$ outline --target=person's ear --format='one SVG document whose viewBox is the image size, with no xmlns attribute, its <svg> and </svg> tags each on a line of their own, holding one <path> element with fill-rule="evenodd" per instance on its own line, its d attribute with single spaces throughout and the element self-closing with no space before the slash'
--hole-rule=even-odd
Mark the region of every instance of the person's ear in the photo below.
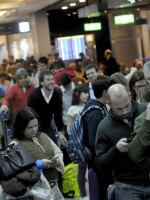
<svg viewBox="0 0 150 200">
<path fill-rule="evenodd" d="M 107 91 L 105 89 L 102 93 L 102 96 L 105 97 L 107 96 Z"/>
</svg>

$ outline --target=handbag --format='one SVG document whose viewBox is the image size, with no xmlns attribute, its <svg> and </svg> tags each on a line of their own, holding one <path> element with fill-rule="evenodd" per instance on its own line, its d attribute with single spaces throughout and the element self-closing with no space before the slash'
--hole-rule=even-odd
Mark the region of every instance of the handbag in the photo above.
<svg viewBox="0 0 150 200">
<path fill-rule="evenodd" d="M 29 153 L 26 149 L 22 144 L 16 144 L 18 145 L 12 144 L 5 147 L 0 150 L 0 179 L 6 180 L 19 173 L 29 168 L 30 168 L 35 165 L 35 163 L 33 159 Z"/>
</svg>

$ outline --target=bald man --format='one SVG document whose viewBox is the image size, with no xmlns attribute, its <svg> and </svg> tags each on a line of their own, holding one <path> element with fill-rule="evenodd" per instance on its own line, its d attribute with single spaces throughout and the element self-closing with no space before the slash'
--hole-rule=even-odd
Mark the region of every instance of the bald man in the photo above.
<svg viewBox="0 0 150 200">
<path fill-rule="evenodd" d="M 112 51 L 110 49 L 106 49 L 108 50 L 105 50 L 104 55 L 106 59 L 106 62 L 104 70 L 104 74 L 108 76 L 111 76 L 113 73 L 121 71 L 120 70 L 120 68 L 117 62 L 116 63 L 116 59 L 112 56 Z"/>
<path fill-rule="evenodd" d="M 149 172 L 148 161 L 144 161 L 144 163 L 134 164 L 130 159 L 128 155 L 129 141 L 126 139 L 130 138 L 134 128 L 134 123 L 135 119 L 138 115 L 146 110 L 146 104 L 138 104 L 137 102 L 129 100 L 131 99 L 125 87 L 119 84 L 115 84 L 108 89 L 108 98 L 111 108 L 106 118 L 102 120 L 98 127 L 96 135 L 96 162 L 97 166 L 100 171 L 108 172 L 113 171 L 114 181 L 115 190 L 114 191 L 115 199 L 120 200 L 137 200 L 150 199 L 150 187 Z"/>
</svg>

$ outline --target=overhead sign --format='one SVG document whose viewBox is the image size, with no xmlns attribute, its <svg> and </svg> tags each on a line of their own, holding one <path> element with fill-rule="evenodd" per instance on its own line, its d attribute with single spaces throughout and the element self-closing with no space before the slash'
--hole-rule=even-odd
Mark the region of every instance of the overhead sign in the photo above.
<svg viewBox="0 0 150 200">
<path fill-rule="evenodd" d="M 97 31 L 102 29 L 101 24 L 100 22 L 97 22 L 93 23 L 88 23 L 84 24 L 84 31 Z"/>
<path fill-rule="evenodd" d="M 115 16 L 114 18 L 115 24 L 118 25 L 130 24 L 135 22 L 134 15 L 132 14 L 125 14 L 127 15 L 123 15 Z"/>
</svg>

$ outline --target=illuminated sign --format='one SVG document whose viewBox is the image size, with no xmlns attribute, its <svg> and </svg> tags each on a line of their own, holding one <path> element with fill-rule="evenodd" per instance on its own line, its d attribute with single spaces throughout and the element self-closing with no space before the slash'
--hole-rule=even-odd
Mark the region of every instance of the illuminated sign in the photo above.
<svg viewBox="0 0 150 200">
<path fill-rule="evenodd" d="M 19 25 L 19 31 L 23 33 L 24 32 L 29 32 L 30 30 L 29 22 L 20 22 Z"/>
<path fill-rule="evenodd" d="M 86 43 L 91 43 L 92 42 L 93 44 L 94 40 L 94 34 L 87 34 L 86 33 L 85 38 Z"/>
<path fill-rule="evenodd" d="M 130 24 L 135 22 L 134 17 L 134 15 L 132 14 L 126 14 L 128 15 L 124 15 L 116 16 L 114 18 L 115 24 L 118 25 Z"/>
<path fill-rule="evenodd" d="M 97 23 L 88 23 L 84 24 L 84 31 L 94 31 L 101 30 L 102 29 L 101 24 L 100 22 L 95 22 Z"/>
</svg>

